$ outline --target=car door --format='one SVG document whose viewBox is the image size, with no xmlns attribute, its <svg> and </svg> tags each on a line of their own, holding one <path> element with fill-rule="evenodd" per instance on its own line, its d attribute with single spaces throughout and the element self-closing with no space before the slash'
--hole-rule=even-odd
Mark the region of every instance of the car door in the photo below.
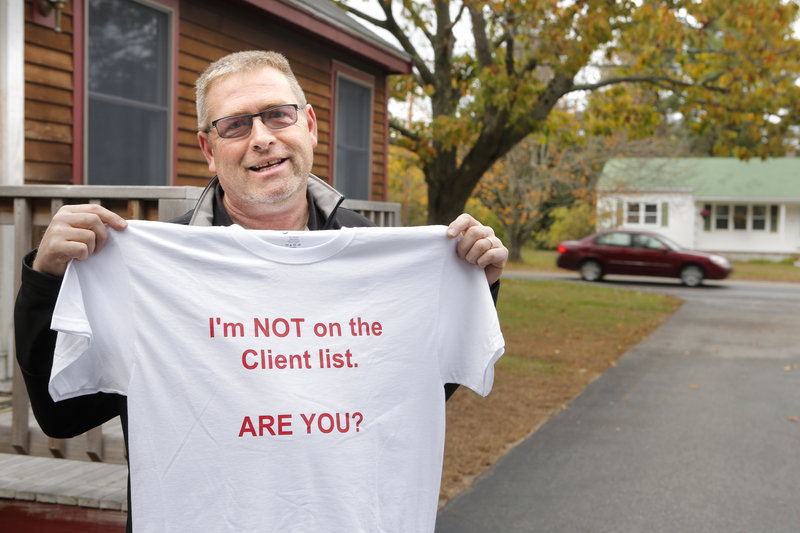
<svg viewBox="0 0 800 533">
<path fill-rule="evenodd" d="M 603 269 L 606 274 L 630 274 L 632 269 L 631 246 L 631 234 L 626 232 L 609 232 L 598 236 L 595 240 L 593 252 L 603 265 Z"/>
<path fill-rule="evenodd" d="M 670 248 L 658 239 L 650 235 L 644 234 L 633 234 L 631 245 L 630 266 L 632 273 L 637 275 L 656 276 L 671 276 L 674 269 L 672 263 L 670 253 Z"/>
</svg>

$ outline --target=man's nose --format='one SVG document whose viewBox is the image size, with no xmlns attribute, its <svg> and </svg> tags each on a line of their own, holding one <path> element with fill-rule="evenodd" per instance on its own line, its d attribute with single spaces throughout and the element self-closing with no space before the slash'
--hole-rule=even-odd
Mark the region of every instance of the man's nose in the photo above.
<svg viewBox="0 0 800 533">
<path fill-rule="evenodd" d="M 255 116 L 253 120 L 251 128 L 250 137 L 251 144 L 255 148 L 265 148 L 274 141 L 275 137 L 272 131 L 263 121 L 260 116 Z"/>
</svg>

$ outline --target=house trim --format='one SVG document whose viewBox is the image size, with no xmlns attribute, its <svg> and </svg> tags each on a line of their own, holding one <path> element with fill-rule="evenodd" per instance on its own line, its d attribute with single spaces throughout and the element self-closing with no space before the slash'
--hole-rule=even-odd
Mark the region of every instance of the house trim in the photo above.
<svg viewBox="0 0 800 533">
<path fill-rule="evenodd" d="M 245 0 L 245 2 L 281 19 L 291 25 L 299 27 L 344 48 L 350 52 L 358 55 L 369 61 L 383 66 L 395 72 L 407 74 L 411 72 L 411 63 L 409 58 L 392 49 L 388 45 L 384 46 L 373 39 L 368 39 L 349 28 L 314 11 L 300 6 L 292 2 L 287 2 L 279 0 Z"/>
</svg>

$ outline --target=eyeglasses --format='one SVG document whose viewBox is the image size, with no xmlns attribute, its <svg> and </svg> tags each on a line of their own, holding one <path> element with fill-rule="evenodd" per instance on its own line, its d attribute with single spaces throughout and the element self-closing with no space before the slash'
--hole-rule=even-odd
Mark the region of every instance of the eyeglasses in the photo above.
<svg viewBox="0 0 800 533">
<path fill-rule="evenodd" d="M 296 123 L 298 118 L 298 111 L 301 107 L 296 104 L 286 104 L 272 107 L 258 113 L 235 115 L 220 118 L 211 122 L 211 127 L 216 128 L 220 137 L 225 138 L 237 138 L 246 136 L 250 134 L 254 118 L 259 117 L 266 126 L 272 130 L 283 129 Z"/>
</svg>

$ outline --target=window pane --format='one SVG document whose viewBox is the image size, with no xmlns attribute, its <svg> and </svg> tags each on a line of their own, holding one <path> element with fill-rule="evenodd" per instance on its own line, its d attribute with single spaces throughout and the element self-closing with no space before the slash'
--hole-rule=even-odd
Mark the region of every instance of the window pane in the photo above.
<svg viewBox="0 0 800 533">
<path fill-rule="evenodd" d="M 625 233 L 607 233 L 599 236 L 595 240 L 596 245 L 608 246 L 631 246 L 631 234 Z"/>
<path fill-rule="evenodd" d="M 167 28 L 168 14 L 130 0 L 90 0 L 88 87 L 90 92 L 97 92 L 162 106 L 166 105 L 168 96 L 166 51 L 168 40 Z"/>
<path fill-rule="evenodd" d="M 636 224 L 640 223 L 640 204 L 630 202 L 627 204 L 628 208 L 627 222 L 630 223 Z"/>
<path fill-rule="evenodd" d="M 169 46 L 170 14 L 132 0 L 90 0 L 89 4 L 87 85 L 88 89 L 88 130 L 87 134 L 88 156 L 88 184 L 165 185 L 169 183 L 169 75 L 170 61 Z"/>
<path fill-rule="evenodd" d="M 645 224 L 657 224 L 657 204 L 645 204 Z"/>
<path fill-rule="evenodd" d="M 747 229 L 747 205 L 734 205 L 733 222 L 733 226 L 735 230 L 742 230 Z"/>
<path fill-rule="evenodd" d="M 716 205 L 715 216 L 715 229 L 729 229 L 729 210 L 730 206 L 726 205 Z"/>
<path fill-rule="evenodd" d="M 139 109 L 133 109 L 129 106 L 97 99 L 90 99 L 89 128 L 88 140 L 90 148 L 90 159 L 88 179 L 89 184 L 120 185 L 166 185 L 167 137 L 167 118 L 164 113 Z"/>
<path fill-rule="evenodd" d="M 766 230 L 766 205 L 752 205 L 752 230 Z"/>
<path fill-rule="evenodd" d="M 712 204 L 705 204 L 703 210 L 701 214 L 703 217 L 703 225 L 704 231 L 711 231 L 711 222 Z"/>
<path fill-rule="evenodd" d="M 371 116 L 372 91 L 371 87 L 357 83 L 339 75 L 337 79 L 337 103 L 335 119 L 335 128 L 334 183 L 337 189 L 349 198 L 369 200 Z"/>
</svg>

